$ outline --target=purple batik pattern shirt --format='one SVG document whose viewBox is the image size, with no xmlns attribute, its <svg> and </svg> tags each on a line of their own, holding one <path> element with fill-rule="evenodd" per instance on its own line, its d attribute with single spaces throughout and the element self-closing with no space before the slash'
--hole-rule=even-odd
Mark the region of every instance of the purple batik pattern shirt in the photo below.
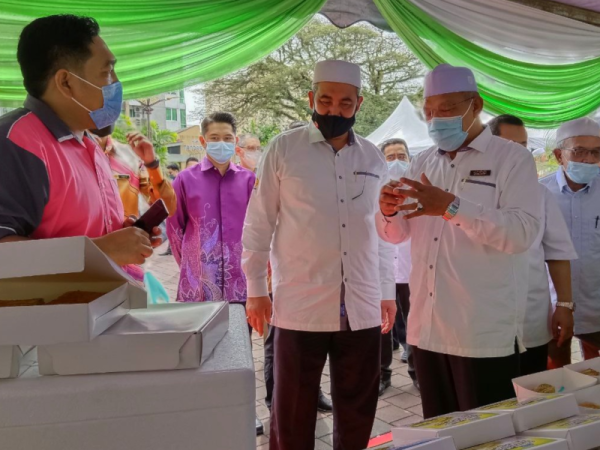
<svg viewBox="0 0 600 450">
<path fill-rule="evenodd" d="M 246 280 L 241 268 L 242 230 L 247 207 L 255 181 L 255 174 L 232 163 L 223 177 L 206 157 L 200 164 L 181 172 L 172 184 L 177 197 L 177 210 L 175 215 L 167 220 L 167 232 L 173 254 L 180 267 L 180 279 L 178 288 L 177 301 L 186 302 L 218 301 L 245 302 L 247 297 Z"/>
</svg>

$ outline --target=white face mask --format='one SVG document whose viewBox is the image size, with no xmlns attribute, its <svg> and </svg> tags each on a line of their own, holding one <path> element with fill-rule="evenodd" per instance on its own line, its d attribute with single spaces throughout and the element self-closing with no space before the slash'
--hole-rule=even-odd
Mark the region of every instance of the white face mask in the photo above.
<svg viewBox="0 0 600 450">
<path fill-rule="evenodd" d="M 393 160 L 395 161 L 388 162 L 388 171 L 390 179 L 394 181 L 399 181 L 403 177 L 409 166 L 408 162 L 397 160 Z"/>
</svg>

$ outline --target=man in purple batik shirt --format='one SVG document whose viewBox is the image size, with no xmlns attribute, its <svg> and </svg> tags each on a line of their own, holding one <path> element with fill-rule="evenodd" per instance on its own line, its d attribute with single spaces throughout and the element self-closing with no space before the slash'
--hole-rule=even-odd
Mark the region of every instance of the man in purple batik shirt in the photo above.
<svg viewBox="0 0 600 450">
<path fill-rule="evenodd" d="M 177 198 L 178 208 L 176 214 L 167 220 L 167 232 L 173 254 L 181 270 L 177 300 L 183 302 L 222 301 L 245 303 L 247 297 L 246 280 L 241 268 L 241 235 L 247 207 L 255 181 L 255 174 L 231 162 L 238 139 L 236 135 L 236 122 L 234 116 L 228 113 L 218 112 L 210 115 L 202 121 L 200 142 L 206 148 L 207 156 L 201 163 L 180 173 L 173 184 Z"/>
</svg>

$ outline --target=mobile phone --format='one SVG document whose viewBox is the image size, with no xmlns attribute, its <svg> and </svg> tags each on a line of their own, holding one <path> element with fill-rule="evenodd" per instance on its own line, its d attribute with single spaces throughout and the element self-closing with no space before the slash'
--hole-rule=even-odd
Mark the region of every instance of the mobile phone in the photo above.
<svg viewBox="0 0 600 450">
<path fill-rule="evenodd" d="M 132 225 L 145 231 L 152 237 L 152 232 L 153 228 L 158 226 L 168 217 L 169 213 L 163 200 L 159 199 Z"/>
</svg>

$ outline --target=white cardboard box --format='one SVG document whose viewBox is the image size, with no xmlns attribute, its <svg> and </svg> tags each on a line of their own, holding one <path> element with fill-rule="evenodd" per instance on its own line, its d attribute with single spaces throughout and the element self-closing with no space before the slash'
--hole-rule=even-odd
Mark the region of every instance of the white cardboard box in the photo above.
<svg viewBox="0 0 600 450">
<path fill-rule="evenodd" d="M 512 450 L 531 449 L 535 448 L 537 450 L 569 450 L 567 440 L 561 439 L 523 436 L 514 436 L 486 443 L 469 448 L 468 450 Z"/>
<path fill-rule="evenodd" d="M 530 436 L 558 438 L 566 439 L 569 446 L 569 450 L 591 450 L 600 446 L 600 415 L 580 415 L 547 424 L 539 427 L 522 433 L 522 435 Z"/>
<path fill-rule="evenodd" d="M 600 385 L 596 385 L 589 388 L 578 391 L 574 393 L 575 398 L 576 402 L 579 406 L 579 414 L 600 414 L 600 409 L 582 407 L 581 404 L 585 402 L 590 402 L 600 406 Z"/>
<path fill-rule="evenodd" d="M 453 438 L 456 449 L 460 450 L 487 442 L 511 436 L 515 434 L 512 420 L 509 414 L 476 412 L 456 412 L 429 419 L 392 430 L 394 443 L 413 442 L 420 439 L 424 439 L 449 436 Z"/>
<path fill-rule="evenodd" d="M 419 439 L 413 442 L 405 442 L 403 443 L 394 441 L 394 445 L 389 450 L 456 450 L 452 437 L 441 437 L 443 438 L 424 439 Z"/>
<path fill-rule="evenodd" d="M 534 389 L 541 384 L 548 384 L 555 387 L 556 393 L 563 394 L 570 393 L 593 386 L 598 382 L 597 378 L 584 375 L 562 368 L 537 373 L 512 379 L 517 398 L 521 401 L 533 397 L 547 396 L 548 394 L 534 392 Z"/>
<path fill-rule="evenodd" d="M 580 373 L 586 369 L 592 369 L 600 373 L 600 357 L 597 358 L 586 360 L 570 365 L 564 366 L 565 369 Z M 600 375 L 595 377 L 600 381 Z M 592 375 L 587 375 L 590 376 Z"/>
<path fill-rule="evenodd" d="M 87 304 L 0 307 L 0 345 L 48 345 L 69 342 L 89 341 L 103 332 L 125 315 L 130 308 L 146 308 L 147 300 L 146 291 L 100 251 L 90 239 L 83 237 L 75 237 L 0 244 L 0 298 L 6 300 L 41 298 L 47 301 L 54 299 L 66 292 L 77 291 L 106 292 L 103 296 Z"/>
<path fill-rule="evenodd" d="M 0 348 L 0 379 L 12 378 L 16 378 L 19 374 L 19 370 L 21 357 L 22 353 L 18 346 L 14 345 L 2 345 Z"/>
<path fill-rule="evenodd" d="M 90 342 L 71 343 L 48 346 L 38 346 L 39 373 L 43 375 L 72 375 L 81 374 L 183 369 L 198 368 L 210 355 L 215 347 L 221 340 L 229 328 L 229 304 L 225 302 L 207 302 L 203 303 L 179 303 L 151 305 L 147 309 L 133 310 L 110 328 Z"/>
<path fill-rule="evenodd" d="M 528 430 L 535 427 L 579 414 L 579 408 L 573 394 L 551 394 L 545 397 L 533 397 L 519 402 L 516 398 L 499 402 L 479 408 L 476 411 L 505 412 L 511 414 L 514 426 L 517 433 Z"/>
</svg>

